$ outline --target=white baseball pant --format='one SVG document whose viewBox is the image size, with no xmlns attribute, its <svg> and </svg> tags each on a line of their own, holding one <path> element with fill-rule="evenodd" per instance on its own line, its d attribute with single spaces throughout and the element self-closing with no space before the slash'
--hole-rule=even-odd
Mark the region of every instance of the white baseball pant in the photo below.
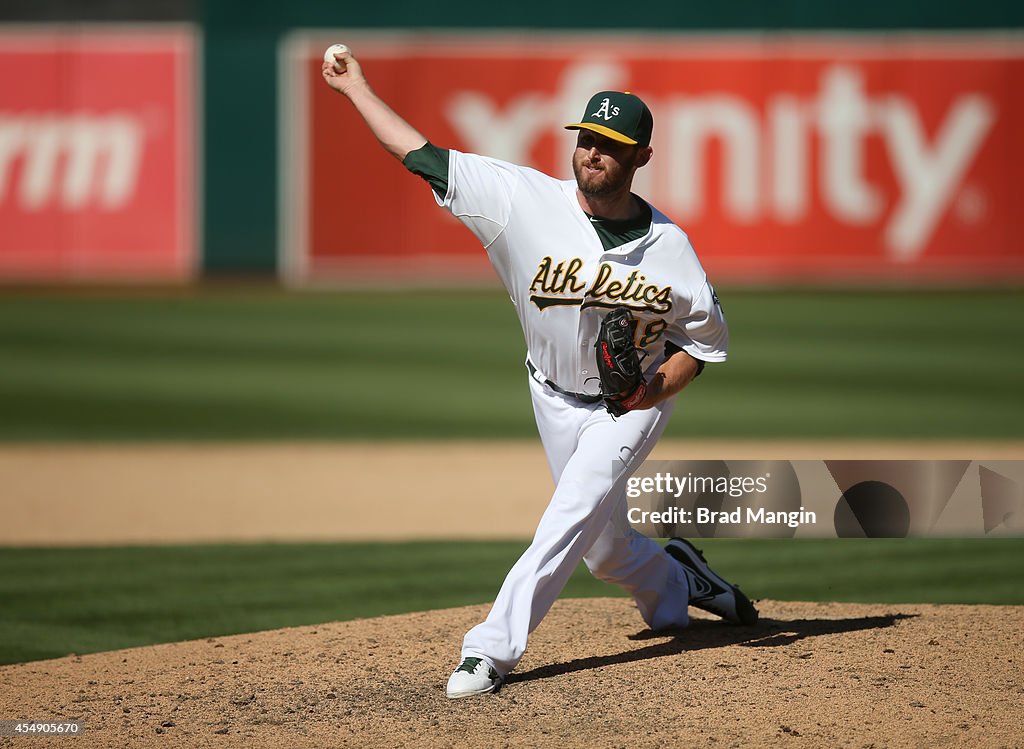
<svg viewBox="0 0 1024 749">
<path fill-rule="evenodd" d="M 536 421 L 557 488 L 538 525 L 532 543 L 508 573 L 485 621 L 470 630 L 464 638 L 462 656 L 484 658 L 503 676 L 515 668 L 524 653 L 528 639 L 562 591 L 581 558 L 595 577 L 621 586 L 632 595 L 645 622 L 653 629 L 687 625 L 688 585 L 679 567 L 656 542 L 633 530 L 628 523 L 625 489 L 627 479 L 642 463 L 664 431 L 676 399 L 671 398 L 650 409 L 633 411 L 614 420 L 601 403 L 589 405 L 558 393 L 531 377 L 530 385 Z"/>
</svg>

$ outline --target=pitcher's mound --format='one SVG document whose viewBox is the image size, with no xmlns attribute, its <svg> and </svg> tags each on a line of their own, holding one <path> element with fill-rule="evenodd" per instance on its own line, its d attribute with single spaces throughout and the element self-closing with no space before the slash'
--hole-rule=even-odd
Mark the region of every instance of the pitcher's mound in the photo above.
<svg viewBox="0 0 1024 749">
<path fill-rule="evenodd" d="M 944 745 L 980 747 L 1018 746 L 1024 718 L 1020 634 L 1024 629 L 1024 607 L 824 604 L 761 601 L 761 624 L 746 629 L 699 617 L 686 630 L 657 634 L 647 631 L 629 600 L 618 598 L 559 601 L 534 635 L 526 657 L 498 695 L 449 701 L 443 687 L 456 662 L 463 632 L 487 614 L 485 605 L 117 651 L 0 668 L 0 719 L 85 720 L 84 735 L 73 740 L 74 747 L 463 747 L 630 747 L 865 746 L 914 747 Z M 31 746 L 70 746 L 68 738 L 34 739 Z M 7 737 L 0 746 L 21 746 L 26 740 Z"/>
</svg>

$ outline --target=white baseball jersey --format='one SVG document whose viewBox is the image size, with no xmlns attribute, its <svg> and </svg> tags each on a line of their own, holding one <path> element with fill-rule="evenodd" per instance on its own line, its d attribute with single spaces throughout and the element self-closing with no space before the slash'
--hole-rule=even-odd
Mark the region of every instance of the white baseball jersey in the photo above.
<svg viewBox="0 0 1024 749">
<path fill-rule="evenodd" d="M 724 361 L 727 354 L 727 326 L 714 292 L 686 234 L 652 206 L 652 223 L 645 236 L 607 251 L 578 202 L 575 181 L 559 181 L 538 171 L 494 159 L 450 150 L 447 194 L 434 199 L 467 226 L 481 242 L 516 307 L 526 341 L 529 359 L 540 373 L 568 392 L 594 394 L 599 392 L 595 348 L 601 317 L 612 307 L 627 306 L 637 319 L 636 343 L 648 356 L 642 361 L 648 375 L 664 361 L 666 341 L 704 362 Z"/>
</svg>

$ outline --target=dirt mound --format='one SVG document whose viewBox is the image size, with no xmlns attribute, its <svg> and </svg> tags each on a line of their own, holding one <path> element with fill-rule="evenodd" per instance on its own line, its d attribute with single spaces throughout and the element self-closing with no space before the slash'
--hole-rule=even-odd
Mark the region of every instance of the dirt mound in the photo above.
<svg viewBox="0 0 1024 749">
<path fill-rule="evenodd" d="M 740 628 L 703 618 L 674 633 L 651 633 L 625 598 L 559 601 L 533 637 L 526 657 L 500 694 L 449 702 L 442 688 L 456 660 L 462 633 L 486 613 L 486 606 L 401 615 L 57 659 L 0 668 L 0 719 L 84 719 L 87 728 L 74 747 L 240 747 L 487 746 L 491 747 L 840 746 L 1020 746 L 1020 727 L 1024 721 L 1019 636 L 1024 629 L 1024 607 L 821 604 L 761 601 L 762 622 L 756 628 Z M 31 746 L 67 745 L 65 738 L 35 738 Z M 21 746 L 26 740 L 7 737 L 0 746 Z"/>
</svg>

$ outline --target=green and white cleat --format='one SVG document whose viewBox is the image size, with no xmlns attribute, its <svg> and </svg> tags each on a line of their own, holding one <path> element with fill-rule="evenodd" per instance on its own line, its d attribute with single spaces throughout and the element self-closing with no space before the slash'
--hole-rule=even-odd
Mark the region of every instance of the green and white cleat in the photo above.
<svg viewBox="0 0 1024 749">
<path fill-rule="evenodd" d="M 501 687 L 503 679 L 492 666 L 482 659 L 474 657 L 467 657 L 451 675 L 447 684 L 447 697 L 453 699 L 486 694 L 495 692 Z"/>
</svg>

